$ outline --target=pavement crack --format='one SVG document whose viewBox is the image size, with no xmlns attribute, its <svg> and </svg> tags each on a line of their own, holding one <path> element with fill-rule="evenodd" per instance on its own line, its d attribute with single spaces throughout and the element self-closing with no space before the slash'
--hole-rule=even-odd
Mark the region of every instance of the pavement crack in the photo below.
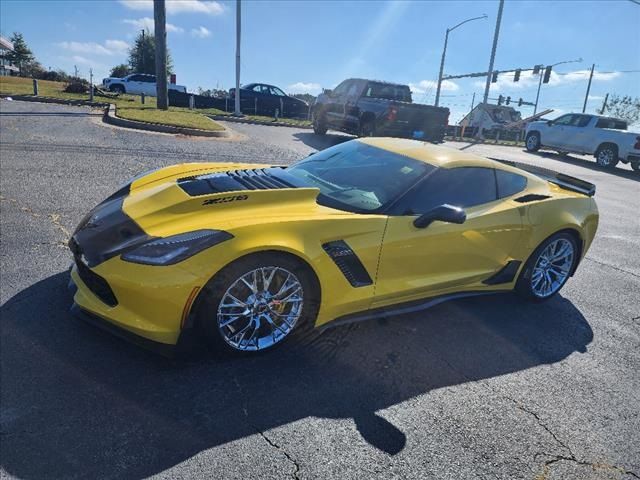
<svg viewBox="0 0 640 480">
<path fill-rule="evenodd" d="M 593 258 L 589 256 L 586 256 L 585 259 L 589 260 L 603 266 L 606 266 L 616 270 L 633 276 L 640 279 L 640 275 L 630 271 L 613 265 L 605 262 L 602 262 Z"/>
<path fill-rule="evenodd" d="M 292 477 L 297 480 L 299 480 L 300 465 L 298 463 L 286 450 L 273 441 L 262 431 L 258 429 L 254 426 L 252 426 L 261 437 L 272 447 L 283 453 L 286 458 L 294 465 L 294 470 L 292 473 Z"/>
<path fill-rule="evenodd" d="M 52 213 L 48 215 L 53 225 L 59 229 L 65 236 L 65 240 L 69 241 L 68 240 L 71 236 L 71 234 L 64 225 L 63 226 L 60 222 L 61 214 Z"/>
<path fill-rule="evenodd" d="M 552 466 L 557 463 L 564 461 L 574 463 L 581 466 L 590 467 L 593 471 L 604 470 L 616 472 L 621 475 L 629 476 L 640 479 L 640 476 L 634 472 L 619 466 L 600 462 L 591 462 L 579 460 L 572 454 L 571 456 L 557 455 L 552 455 L 551 458 L 544 463 L 542 472 L 535 477 L 535 480 L 547 480 Z"/>
<path fill-rule="evenodd" d="M 576 458 L 573 452 L 569 446 L 561 440 L 558 437 L 542 420 L 537 413 L 531 410 L 521 403 L 514 399 L 509 397 L 505 397 L 514 403 L 518 409 L 534 417 L 539 426 L 543 428 L 555 441 L 558 445 L 567 451 L 572 458 Z"/>
<path fill-rule="evenodd" d="M 300 465 L 298 463 L 286 450 L 272 440 L 259 428 L 250 422 L 249 417 L 248 409 L 245 401 L 243 401 L 242 408 L 243 413 L 247 424 L 272 447 L 281 452 L 294 467 L 292 474 L 292 476 L 295 480 L 299 480 Z M 241 397 L 244 398 L 242 385 L 240 383 L 236 375 L 233 376 L 233 381 Z"/>
</svg>

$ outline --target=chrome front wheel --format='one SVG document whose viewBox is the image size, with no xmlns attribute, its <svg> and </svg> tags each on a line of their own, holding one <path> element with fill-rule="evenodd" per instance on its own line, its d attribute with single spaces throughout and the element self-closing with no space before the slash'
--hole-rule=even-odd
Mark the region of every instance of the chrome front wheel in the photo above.
<svg viewBox="0 0 640 480">
<path fill-rule="evenodd" d="M 558 292 L 567 280 L 570 274 L 573 265 L 575 254 L 575 248 L 573 243 L 566 238 L 559 238 L 549 243 L 540 253 L 534 265 L 531 276 L 531 290 L 534 296 L 542 299 L 547 298 Z"/>
<path fill-rule="evenodd" d="M 264 266 L 248 271 L 231 283 L 219 302 L 217 312 L 217 325 L 221 338 L 233 349 L 245 352 L 264 350 L 284 340 L 295 328 L 302 314 L 305 293 L 301 282 L 295 273 L 279 266 Z"/>
</svg>

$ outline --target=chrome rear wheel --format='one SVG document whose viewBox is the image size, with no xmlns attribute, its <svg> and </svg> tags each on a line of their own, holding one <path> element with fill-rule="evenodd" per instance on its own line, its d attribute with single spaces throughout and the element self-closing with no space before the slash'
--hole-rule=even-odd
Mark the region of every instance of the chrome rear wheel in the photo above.
<svg viewBox="0 0 640 480">
<path fill-rule="evenodd" d="M 531 276 L 531 290 L 534 296 L 543 299 L 551 296 L 560 290 L 570 275 L 574 260 L 575 254 L 575 248 L 573 243 L 566 238 L 558 238 L 549 243 L 540 253 L 534 265 Z"/>
<path fill-rule="evenodd" d="M 261 350 L 271 347 L 285 339 L 295 328 L 301 317 L 304 301 L 304 290 L 300 279 L 292 272 L 280 266 L 264 266 L 248 271 L 231 283 L 219 302 L 217 312 L 217 324 L 220 335 L 227 345 L 236 350 L 246 352 Z"/>
</svg>

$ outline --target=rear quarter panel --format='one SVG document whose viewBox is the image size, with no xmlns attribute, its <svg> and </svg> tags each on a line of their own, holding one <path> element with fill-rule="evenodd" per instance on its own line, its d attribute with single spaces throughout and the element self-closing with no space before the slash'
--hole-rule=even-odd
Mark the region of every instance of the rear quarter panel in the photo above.
<svg viewBox="0 0 640 480">
<path fill-rule="evenodd" d="M 526 209 L 526 217 L 529 221 L 524 225 L 525 230 L 522 243 L 519 247 L 516 254 L 525 262 L 532 252 L 547 238 L 559 231 L 568 229 L 576 231 L 583 242 L 581 256 L 584 257 L 593 240 L 597 229 L 599 217 L 597 207 L 593 198 L 579 195 L 555 193 L 560 196 L 522 207 Z M 552 190 L 561 190 L 557 187 L 552 186 Z"/>
</svg>

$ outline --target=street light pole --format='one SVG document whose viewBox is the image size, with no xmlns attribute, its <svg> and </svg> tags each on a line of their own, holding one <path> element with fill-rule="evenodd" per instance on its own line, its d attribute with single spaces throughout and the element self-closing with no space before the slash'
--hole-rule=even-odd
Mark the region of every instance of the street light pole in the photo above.
<svg viewBox="0 0 640 480">
<path fill-rule="evenodd" d="M 592 68 L 591 69 L 587 88 L 585 96 L 585 98 L 583 106 L 582 113 L 585 113 L 589 95 L 593 77 L 594 75 L 595 64 L 592 64 Z"/>
<path fill-rule="evenodd" d="M 536 100 L 533 114 L 535 115 L 537 111 L 539 98 L 545 66 L 543 65 L 539 65 L 540 69 L 539 74 L 539 83 L 536 96 Z M 584 60 L 581 58 L 575 60 L 565 61 L 560 62 L 550 65 L 552 67 L 563 64 L 574 63 L 580 63 Z"/>
<path fill-rule="evenodd" d="M 494 65 L 495 56 L 499 35 L 501 21 L 504 4 L 504 0 L 500 0 L 500 1 L 494 36 L 491 54 L 485 89 L 483 100 L 483 103 L 487 103 L 493 71 Z"/>
<path fill-rule="evenodd" d="M 542 82 L 543 77 L 543 73 L 541 70 L 539 73 L 539 84 L 537 90 L 536 98 L 535 103 L 533 115 L 535 115 L 537 111 L 539 98 Z"/>
<path fill-rule="evenodd" d="M 235 98 L 235 102 L 234 115 L 238 116 L 242 115 L 240 107 L 240 57 L 241 35 L 241 0 L 237 0 L 236 3 L 236 75 Z"/>
<path fill-rule="evenodd" d="M 438 80 L 434 105 L 439 107 L 439 101 L 440 97 L 441 87 L 443 76 L 443 71 L 448 41 L 448 37 L 449 33 L 463 24 L 475 20 L 484 19 L 488 18 L 486 14 L 482 14 L 484 15 L 478 17 L 470 18 L 458 24 L 451 28 L 447 28 L 445 36 L 445 40 L 441 60 Z"/>
</svg>

